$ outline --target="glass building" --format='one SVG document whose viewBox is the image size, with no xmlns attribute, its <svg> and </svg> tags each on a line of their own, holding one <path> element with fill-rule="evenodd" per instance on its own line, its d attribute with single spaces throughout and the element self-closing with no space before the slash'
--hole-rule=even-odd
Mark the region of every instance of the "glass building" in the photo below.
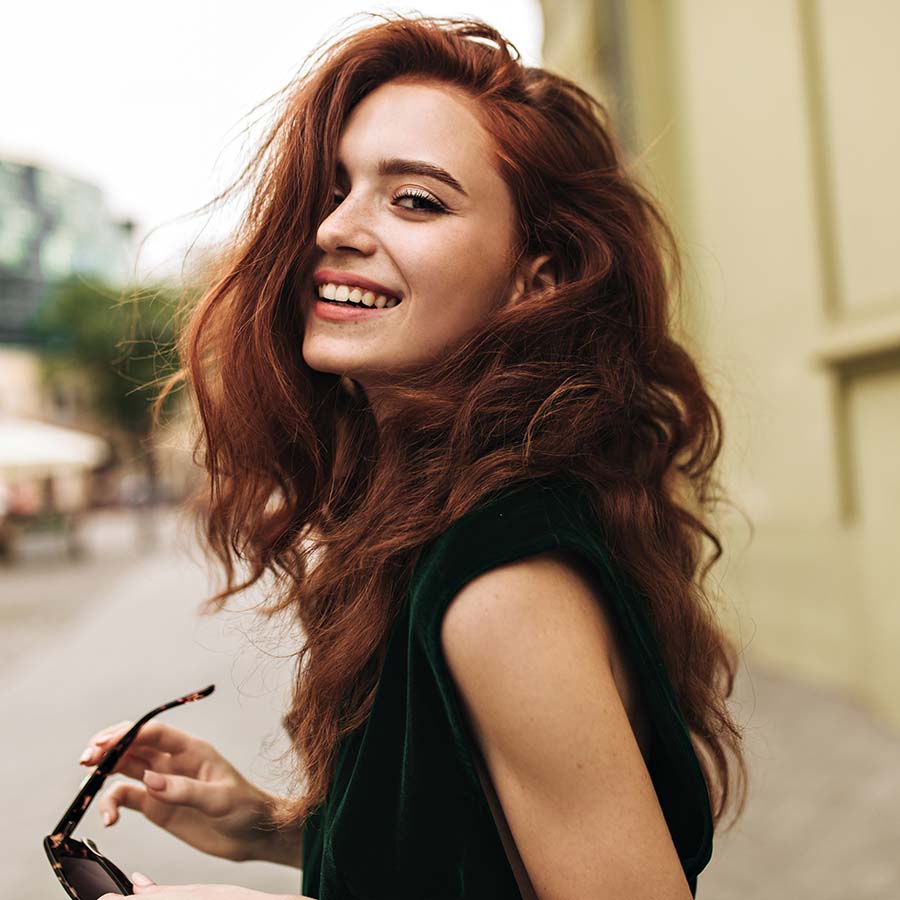
<svg viewBox="0 0 900 900">
<path fill-rule="evenodd" d="M 106 208 L 102 191 L 96 186 L 80 179 L 24 162 L 0 159 L 0 343 L 30 343 L 28 325 L 53 283 L 73 274 L 98 277 L 118 285 L 129 279 L 133 262 L 132 240 L 133 222 L 114 222 Z"/>
</svg>

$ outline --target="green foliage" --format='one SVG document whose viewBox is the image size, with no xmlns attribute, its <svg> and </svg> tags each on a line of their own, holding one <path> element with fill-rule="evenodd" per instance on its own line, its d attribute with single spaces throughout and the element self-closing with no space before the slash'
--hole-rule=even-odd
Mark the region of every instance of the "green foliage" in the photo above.
<svg viewBox="0 0 900 900">
<path fill-rule="evenodd" d="M 75 277 L 59 283 L 52 292 L 33 323 L 33 334 L 42 349 L 46 376 L 50 384 L 61 384 L 74 373 L 88 377 L 96 414 L 139 438 L 149 433 L 152 420 L 152 404 L 163 381 L 178 368 L 175 347 L 180 300 L 182 310 L 186 298 L 166 286 L 117 291 L 102 283 Z M 177 393 L 173 391 L 166 399 L 163 412 L 172 404 Z"/>
</svg>

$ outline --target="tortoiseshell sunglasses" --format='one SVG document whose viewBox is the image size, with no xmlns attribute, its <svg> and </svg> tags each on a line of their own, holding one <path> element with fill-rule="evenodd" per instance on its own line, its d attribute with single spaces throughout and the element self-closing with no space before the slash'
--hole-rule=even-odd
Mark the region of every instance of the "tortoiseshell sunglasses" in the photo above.
<svg viewBox="0 0 900 900">
<path fill-rule="evenodd" d="M 207 696 L 214 691 L 214 684 L 160 706 L 142 717 L 115 743 L 94 770 L 86 776 L 75 798 L 51 834 L 43 838 L 43 845 L 58 880 L 73 900 L 95 900 L 106 893 L 133 895 L 133 884 L 116 865 L 102 855 L 94 842 L 89 837 L 82 841 L 70 837 L 111 771 L 137 735 L 139 730 L 149 719 L 166 710 Z"/>
</svg>

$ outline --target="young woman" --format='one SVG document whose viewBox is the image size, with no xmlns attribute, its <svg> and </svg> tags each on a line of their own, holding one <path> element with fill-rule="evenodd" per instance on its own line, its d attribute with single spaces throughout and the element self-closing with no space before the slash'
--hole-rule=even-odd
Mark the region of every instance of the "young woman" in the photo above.
<svg viewBox="0 0 900 900">
<path fill-rule="evenodd" d="M 671 332 L 679 284 L 677 246 L 657 207 L 627 170 L 601 105 L 569 80 L 521 63 L 513 46 L 483 22 L 389 16 L 326 47 L 284 95 L 277 123 L 242 180 L 256 187 L 244 223 L 183 335 L 184 376 L 198 401 L 209 489 L 202 511 L 206 539 L 227 572 L 228 588 L 209 601 L 213 610 L 267 573 L 276 576 L 265 615 L 288 611 L 303 627 L 292 706 L 282 719 L 296 754 L 290 797 L 274 797 L 249 784 L 209 744 L 163 723 L 149 722 L 120 768 L 129 777 L 102 797 L 101 809 L 133 808 L 200 850 L 231 859 L 267 859 L 303 868 L 301 894 L 323 900 L 350 898 L 511 898 L 530 890 L 543 900 L 683 900 L 695 894 L 698 875 L 711 857 L 713 829 L 746 788 L 739 732 L 726 706 L 737 662 L 701 585 L 704 535 L 722 553 L 706 519 L 721 440 L 720 416 L 695 364 Z M 232 886 L 135 888 L 171 900 L 237 900 L 255 892 Z M 113 742 L 128 722 L 97 735 Z"/>
</svg>

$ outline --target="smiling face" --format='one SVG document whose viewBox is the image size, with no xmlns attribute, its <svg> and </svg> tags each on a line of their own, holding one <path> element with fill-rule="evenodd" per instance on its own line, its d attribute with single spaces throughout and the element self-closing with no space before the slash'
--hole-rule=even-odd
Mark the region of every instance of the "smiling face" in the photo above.
<svg viewBox="0 0 900 900">
<path fill-rule="evenodd" d="M 339 141 L 336 204 L 317 230 L 317 243 L 321 253 L 314 270 L 335 270 L 379 283 L 402 299 L 396 307 L 338 320 L 322 319 L 312 306 L 327 312 L 343 309 L 317 299 L 316 289 L 308 300 L 302 356 L 312 369 L 350 376 L 363 386 L 371 403 L 389 396 L 391 383 L 402 370 L 424 366 L 443 355 L 476 328 L 489 311 L 506 302 L 523 286 L 511 269 L 516 224 L 512 196 L 495 167 L 490 141 L 466 97 L 442 85 L 393 81 L 380 86 L 362 100 L 349 116 Z M 398 171 L 402 167 L 382 165 L 388 159 L 423 162 L 448 172 L 458 188 L 435 175 Z"/>
</svg>

